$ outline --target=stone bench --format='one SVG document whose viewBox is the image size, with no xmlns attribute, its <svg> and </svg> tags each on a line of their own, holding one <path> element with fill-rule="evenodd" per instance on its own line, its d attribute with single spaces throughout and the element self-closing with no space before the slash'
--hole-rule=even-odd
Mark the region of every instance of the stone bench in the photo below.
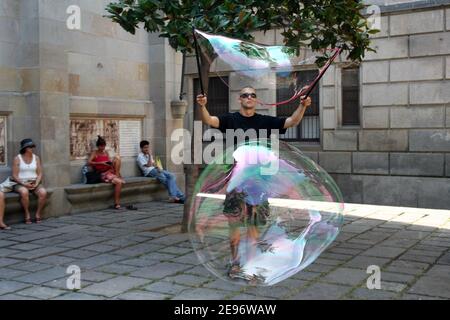
<svg viewBox="0 0 450 320">
<path fill-rule="evenodd" d="M 5 217 L 4 219 L 7 224 L 12 224 L 19 223 L 24 221 L 24 212 L 20 200 L 20 194 L 13 192 L 5 193 Z M 32 215 L 32 219 L 34 220 L 34 216 L 37 206 L 37 196 L 34 195 L 34 193 L 30 193 L 30 210 Z M 47 192 L 47 200 L 46 207 L 51 200 L 51 196 L 53 193 L 53 189 L 46 188 Z"/>
<path fill-rule="evenodd" d="M 73 184 L 64 188 L 67 198 L 71 205 L 70 213 L 76 213 L 92 211 L 106 209 L 110 207 L 114 204 L 113 196 L 114 192 L 114 188 L 112 184 L 102 183 L 97 184 Z M 154 178 L 142 177 L 130 177 L 123 179 L 127 182 L 122 186 L 121 197 L 121 206 L 129 204 L 159 200 L 166 200 L 168 196 L 166 188 Z"/>
</svg>

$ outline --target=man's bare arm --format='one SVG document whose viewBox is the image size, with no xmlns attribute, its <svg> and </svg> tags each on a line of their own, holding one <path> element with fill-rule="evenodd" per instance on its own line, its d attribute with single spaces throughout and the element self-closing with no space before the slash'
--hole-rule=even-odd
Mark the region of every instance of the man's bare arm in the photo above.
<svg viewBox="0 0 450 320">
<path fill-rule="evenodd" d="M 286 119 L 284 126 L 284 130 L 285 129 L 296 126 L 300 123 L 303 117 L 306 110 L 311 104 L 311 98 L 309 97 L 305 99 L 302 99 L 300 104 L 299 106 L 290 117 Z"/>
<path fill-rule="evenodd" d="M 211 116 L 206 108 L 207 100 L 206 96 L 201 95 L 197 95 L 197 102 L 200 106 L 200 110 L 202 122 L 214 128 L 218 128 L 220 123 L 219 122 L 219 118 L 215 116 Z"/>
</svg>

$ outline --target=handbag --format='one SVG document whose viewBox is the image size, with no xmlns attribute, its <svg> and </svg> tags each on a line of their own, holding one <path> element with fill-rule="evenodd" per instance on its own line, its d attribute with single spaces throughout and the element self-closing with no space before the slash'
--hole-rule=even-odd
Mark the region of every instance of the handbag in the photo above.
<svg viewBox="0 0 450 320">
<path fill-rule="evenodd" d="M 0 191 L 5 193 L 14 191 L 13 190 L 13 188 L 17 183 L 14 181 L 13 181 L 9 176 L 4 182 L 0 184 Z"/>
<path fill-rule="evenodd" d="M 97 171 L 90 171 L 85 174 L 86 178 L 86 184 L 95 184 L 100 183 L 102 182 L 101 177 L 101 173 Z"/>
</svg>

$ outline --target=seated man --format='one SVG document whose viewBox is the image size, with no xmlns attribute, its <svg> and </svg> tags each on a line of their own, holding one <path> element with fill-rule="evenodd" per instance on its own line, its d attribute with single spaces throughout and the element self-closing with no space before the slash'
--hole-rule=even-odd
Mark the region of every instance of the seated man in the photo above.
<svg viewBox="0 0 450 320">
<path fill-rule="evenodd" d="M 160 182 L 167 188 L 169 195 L 169 201 L 177 203 L 184 203 L 185 199 L 183 192 L 179 190 L 178 186 L 176 184 L 176 180 L 175 176 L 171 173 L 159 167 L 157 167 L 150 152 L 149 142 L 145 140 L 140 142 L 141 151 L 138 156 L 137 159 L 138 166 L 145 177 L 149 177 L 156 178 Z"/>
</svg>

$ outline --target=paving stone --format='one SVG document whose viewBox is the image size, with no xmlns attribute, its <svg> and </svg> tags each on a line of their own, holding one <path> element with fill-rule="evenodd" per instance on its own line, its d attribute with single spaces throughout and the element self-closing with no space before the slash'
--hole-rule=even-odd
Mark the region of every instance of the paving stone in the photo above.
<svg viewBox="0 0 450 320">
<path fill-rule="evenodd" d="M 9 266 L 10 268 L 20 270 L 31 272 L 34 272 L 43 270 L 51 268 L 52 266 L 47 264 L 34 262 L 32 261 L 26 261 L 28 262 L 24 262 L 16 264 Z"/>
<path fill-rule="evenodd" d="M 438 259 L 437 263 L 442 264 L 449 266 L 450 269 L 450 252 L 448 252 L 448 253 L 439 258 L 439 261 Z"/>
<path fill-rule="evenodd" d="M 313 284 L 307 288 L 303 289 L 298 293 L 288 298 L 290 299 L 297 300 L 327 300 L 338 299 L 343 296 L 347 294 L 351 289 L 351 287 L 324 283 L 318 283 Z"/>
<path fill-rule="evenodd" d="M 105 265 L 125 259 L 123 257 L 119 255 L 107 254 L 101 254 L 89 258 L 77 261 L 76 264 L 83 269 L 93 269 L 97 267 Z"/>
<path fill-rule="evenodd" d="M 450 279 L 450 268 L 446 265 L 433 265 L 430 269 L 426 271 L 424 275 L 429 276 L 439 277 L 446 278 L 446 277 Z"/>
<path fill-rule="evenodd" d="M 437 251 L 423 250 L 411 249 L 407 251 L 405 255 L 413 255 L 424 256 L 435 257 L 439 257 L 442 253 Z"/>
<path fill-rule="evenodd" d="M 4 240 L 0 240 L 0 248 L 3 247 L 7 247 L 15 245 L 19 244 L 18 243 L 17 241 Z"/>
<path fill-rule="evenodd" d="M 362 255 L 389 258 L 394 258 L 405 252 L 404 248 L 391 247 L 381 246 L 378 246 L 371 248 L 363 252 Z"/>
<path fill-rule="evenodd" d="M 96 268 L 96 271 L 114 274 L 123 275 L 127 275 L 134 271 L 135 271 L 139 268 L 137 267 L 128 265 L 118 264 L 110 264 L 112 265 L 107 265 Z"/>
<path fill-rule="evenodd" d="M 403 300 L 448 300 L 444 298 L 442 298 L 423 295 L 409 294 L 405 294 L 400 298 Z"/>
<path fill-rule="evenodd" d="M 7 257 L 12 257 L 13 255 L 21 253 L 22 252 L 18 250 L 14 250 L 6 248 L 0 248 L 0 258 Z"/>
<path fill-rule="evenodd" d="M 180 255 L 184 255 L 188 253 L 192 252 L 192 249 L 176 247 L 174 246 L 168 246 L 170 247 L 166 247 L 159 250 L 159 252 L 163 253 L 167 253 L 172 254 L 179 256 Z"/>
<path fill-rule="evenodd" d="M 330 253 L 326 252 L 321 255 L 322 258 L 324 258 L 338 260 L 342 261 L 346 261 L 354 257 L 351 255 L 346 254 L 342 254 Z"/>
<path fill-rule="evenodd" d="M 381 268 L 392 260 L 388 258 L 371 257 L 367 256 L 356 256 L 356 257 L 349 261 L 344 264 L 345 267 L 360 268 L 366 270 L 369 266 L 374 265 L 378 266 Z"/>
<path fill-rule="evenodd" d="M 131 291 L 120 295 L 115 299 L 124 300 L 163 300 L 168 298 L 170 296 L 161 293 L 157 293 L 146 291 Z"/>
<path fill-rule="evenodd" d="M 434 240 L 422 240 L 420 243 L 423 245 L 438 246 L 448 248 L 450 247 L 450 241 Z"/>
<path fill-rule="evenodd" d="M 0 282 L 0 296 L 8 293 L 12 293 L 26 288 L 31 286 L 28 284 L 27 284 L 15 281 L 3 280 L 1 281 Z"/>
<path fill-rule="evenodd" d="M 15 259 L 5 258 L 1 258 L 0 261 L 0 268 L 5 267 L 16 264 L 21 262 L 23 260 Z"/>
<path fill-rule="evenodd" d="M 400 292 L 404 290 L 407 286 L 406 284 L 402 283 L 391 282 L 382 280 L 381 283 L 381 290 L 397 292 Z"/>
<path fill-rule="evenodd" d="M 391 236 L 392 239 L 414 239 L 419 240 L 423 239 L 428 236 L 431 232 L 418 231 L 408 230 L 403 230 L 396 233 Z"/>
<path fill-rule="evenodd" d="M 442 277 L 428 276 L 424 276 L 419 279 L 408 291 L 408 293 L 419 294 L 445 298 L 450 299 L 450 276 L 449 275 Z"/>
<path fill-rule="evenodd" d="M 158 264 L 161 261 L 154 259 L 152 259 L 148 257 L 138 257 L 140 258 L 127 259 L 120 262 L 122 264 L 137 267 L 147 267 Z"/>
<path fill-rule="evenodd" d="M 360 283 L 366 279 L 370 276 L 365 270 L 345 268 L 340 268 L 330 273 L 323 277 L 321 281 L 349 285 L 354 286 Z"/>
<path fill-rule="evenodd" d="M 66 294 L 54 298 L 54 300 L 98 300 L 102 300 L 106 299 L 106 298 L 99 296 L 91 295 L 83 293 L 73 292 Z"/>
<path fill-rule="evenodd" d="M 80 238 L 82 239 L 68 241 L 62 244 L 60 244 L 61 247 L 74 248 L 80 248 L 108 240 L 108 239 L 101 237 L 83 237 L 85 238 Z"/>
<path fill-rule="evenodd" d="M 291 277 L 291 278 L 286 279 L 281 282 L 280 281 L 280 285 L 293 289 L 295 291 L 297 291 L 303 287 L 308 283 L 308 281 L 295 279 Z"/>
<path fill-rule="evenodd" d="M 0 296 L 0 300 L 14 301 L 21 300 L 40 300 L 38 299 L 14 294 L 5 294 L 7 295 L 2 295 Z"/>
<path fill-rule="evenodd" d="M 149 279 L 160 279 L 177 273 L 185 270 L 189 268 L 189 266 L 180 264 L 173 263 L 169 263 L 165 262 L 166 263 L 160 263 L 153 266 L 149 267 L 142 268 L 130 274 L 133 276 Z"/>
<path fill-rule="evenodd" d="M 82 293 L 85 293 L 105 296 L 110 298 L 123 293 L 131 289 L 143 286 L 150 281 L 145 279 L 123 276 L 118 276 L 120 277 L 113 278 L 100 283 L 94 284 L 84 289 L 82 289 Z"/>
<path fill-rule="evenodd" d="M 415 276 L 408 274 L 397 273 L 382 271 L 381 274 L 381 280 L 383 281 L 401 283 L 408 284 L 412 283 L 415 279 Z"/>
<path fill-rule="evenodd" d="M 354 255 L 353 256 L 358 254 L 364 250 L 360 249 L 357 249 L 343 248 L 338 247 L 331 249 L 326 252 L 342 254 Z"/>
<path fill-rule="evenodd" d="M 202 277 L 215 278 L 215 276 L 208 270 L 202 265 L 201 265 L 190 268 L 182 272 L 185 274 L 194 274 Z"/>
<path fill-rule="evenodd" d="M 412 254 L 407 253 L 407 254 L 402 255 L 400 258 L 403 260 L 413 261 L 429 263 L 430 264 L 434 263 L 438 258 L 436 257 L 422 255 Z"/>
<path fill-rule="evenodd" d="M 187 286 L 196 287 L 201 286 L 201 285 L 210 281 L 210 279 L 193 275 L 185 274 L 175 276 L 171 277 L 166 277 L 164 280 L 168 282 L 171 282 Z"/>
<path fill-rule="evenodd" d="M 449 249 L 444 247 L 429 246 L 425 246 L 420 244 L 416 244 L 412 249 L 414 249 L 426 251 L 430 253 L 435 253 L 440 255 Z"/>
<path fill-rule="evenodd" d="M 389 300 L 393 299 L 398 295 L 394 292 L 375 289 L 359 288 L 352 292 L 351 297 L 356 299 L 373 300 Z"/>
<path fill-rule="evenodd" d="M 43 248 L 41 247 L 43 246 L 30 243 L 21 243 L 10 247 L 10 249 L 26 251 L 40 249 L 38 248 Z"/>
<path fill-rule="evenodd" d="M 232 296 L 230 300 L 238 300 L 242 301 L 255 300 L 273 300 L 272 298 L 257 296 L 243 293 L 241 294 L 237 294 L 239 295 Z"/>
<path fill-rule="evenodd" d="M 76 259 L 67 257 L 62 256 L 54 255 L 52 256 L 50 256 L 42 258 L 36 260 L 36 262 L 54 265 L 68 265 Z"/>
<path fill-rule="evenodd" d="M 244 290 L 244 287 L 240 285 L 232 283 L 233 282 L 223 280 L 221 279 L 218 279 L 211 281 L 204 285 L 202 286 L 210 289 L 214 289 L 228 291 L 236 292 Z"/>
<path fill-rule="evenodd" d="M 66 293 L 66 291 L 50 288 L 39 286 L 35 286 L 16 292 L 16 294 L 35 298 L 44 299 L 51 299 Z"/>
<path fill-rule="evenodd" d="M 291 294 L 293 290 L 290 288 L 276 284 L 276 285 L 268 287 L 247 287 L 244 293 L 262 297 L 265 297 L 277 299 L 283 298 L 290 295 Z"/>
<path fill-rule="evenodd" d="M 162 293 L 169 295 L 176 295 L 180 293 L 182 291 L 188 288 L 187 286 L 176 284 L 171 283 L 164 281 L 157 281 L 142 288 L 146 290 L 153 292 Z"/>
<path fill-rule="evenodd" d="M 183 291 L 177 295 L 172 298 L 174 300 L 222 300 L 226 297 L 228 293 L 225 291 L 220 291 L 211 289 L 203 288 L 198 288 L 196 289 L 187 289 Z"/>
<path fill-rule="evenodd" d="M 388 266 L 391 267 L 395 267 L 409 269 L 415 269 L 423 271 L 423 270 L 427 269 L 430 265 L 427 263 L 418 262 L 401 260 L 399 259 L 400 260 L 395 260 Z"/>
<path fill-rule="evenodd" d="M 140 255 L 153 253 L 162 248 L 162 246 L 148 243 L 144 243 L 142 244 L 138 244 L 114 251 L 114 254 L 129 257 L 141 256 Z"/>
<path fill-rule="evenodd" d="M 62 290 L 65 290 L 76 291 L 69 288 L 67 282 L 69 275 L 66 276 L 66 277 L 58 279 L 43 283 L 42 286 L 44 286 Z M 80 288 L 82 289 L 87 287 L 92 284 L 93 284 L 93 282 L 87 281 L 82 276 L 80 280 Z"/>
<path fill-rule="evenodd" d="M 117 247 L 115 246 L 107 245 L 103 244 L 99 243 L 101 244 L 95 244 L 84 247 L 83 249 L 100 253 L 106 253 L 117 249 Z"/>
<path fill-rule="evenodd" d="M 15 280 L 28 283 L 37 284 L 42 284 L 49 281 L 61 278 L 67 276 L 66 272 L 66 268 L 58 267 L 55 267 L 41 271 L 33 272 L 23 276 L 21 276 L 15 279 Z"/>
<path fill-rule="evenodd" d="M 339 260 L 328 259 L 319 257 L 319 258 L 314 261 L 314 263 L 320 264 L 323 265 L 335 266 L 339 265 L 343 263 L 343 261 Z"/>
<path fill-rule="evenodd" d="M 330 271 L 335 268 L 336 268 L 336 266 L 330 265 L 321 264 L 314 262 L 313 263 L 304 269 L 304 270 L 308 272 L 325 273 Z"/>
<path fill-rule="evenodd" d="M 60 254 L 60 255 L 76 259 L 84 259 L 92 257 L 97 255 L 98 253 L 94 251 L 92 251 L 81 249 L 72 249 L 65 252 L 61 253 Z"/>
<path fill-rule="evenodd" d="M 45 247 L 35 250 L 33 250 L 19 253 L 11 255 L 12 258 L 23 259 L 31 260 L 39 258 L 61 253 L 68 250 L 66 249 L 68 248 L 52 247 Z"/>
<path fill-rule="evenodd" d="M 189 254 L 178 257 L 173 259 L 172 261 L 178 263 L 185 264 L 198 265 L 202 264 L 199 260 L 195 253 L 189 253 Z"/>
<path fill-rule="evenodd" d="M 2 268 L 0 271 L 0 279 L 4 279 L 10 280 L 29 273 L 28 271 L 17 270 L 8 268 Z M 3 280 L 0 280 L 1 281 Z"/>
<path fill-rule="evenodd" d="M 315 272 L 309 272 L 305 270 L 303 270 L 299 272 L 292 276 L 294 279 L 303 280 L 308 280 L 306 281 L 312 280 L 317 278 L 322 274 Z"/>
<path fill-rule="evenodd" d="M 377 245 L 385 247 L 386 246 L 390 247 L 409 248 L 413 246 L 418 243 L 418 240 L 412 239 L 395 239 L 389 238 L 387 239 L 377 244 Z"/>
</svg>

